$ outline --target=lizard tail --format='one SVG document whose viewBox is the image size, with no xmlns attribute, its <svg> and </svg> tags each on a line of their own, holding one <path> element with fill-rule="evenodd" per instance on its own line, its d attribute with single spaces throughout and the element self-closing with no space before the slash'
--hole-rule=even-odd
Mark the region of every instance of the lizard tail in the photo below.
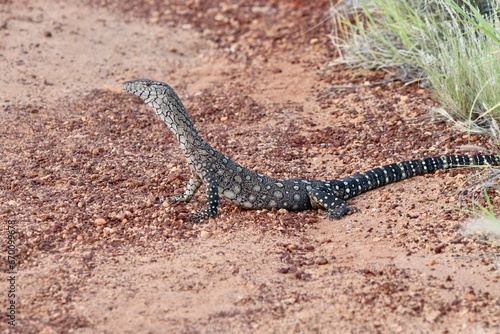
<svg viewBox="0 0 500 334">
<path fill-rule="evenodd" d="M 363 192 L 418 175 L 429 173 L 437 170 L 470 166 L 484 166 L 488 165 L 495 166 L 500 166 L 500 155 L 450 155 L 446 156 L 439 156 L 403 161 L 382 166 L 357 174 L 339 179 L 337 184 L 342 188 L 346 198 L 351 198 Z"/>
</svg>

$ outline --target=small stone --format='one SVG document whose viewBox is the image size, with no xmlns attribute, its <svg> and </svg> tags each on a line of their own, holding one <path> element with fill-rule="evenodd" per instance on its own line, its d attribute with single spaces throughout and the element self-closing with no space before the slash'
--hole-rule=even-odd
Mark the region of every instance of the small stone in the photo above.
<svg viewBox="0 0 500 334">
<path fill-rule="evenodd" d="M 95 225 L 97 226 L 101 226 L 106 225 L 106 220 L 102 218 L 97 218 L 94 222 Z"/>
<path fill-rule="evenodd" d="M 103 234 L 106 236 L 111 234 L 115 231 L 112 228 L 108 227 L 104 227 L 103 230 Z"/>
<path fill-rule="evenodd" d="M 353 123 L 357 123 L 364 122 L 366 119 L 367 118 L 363 115 L 361 115 L 357 117 L 352 120 Z"/>
<path fill-rule="evenodd" d="M 438 262 L 434 259 L 430 259 L 427 263 L 428 266 L 432 266 L 436 264 Z"/>
<path fill-rule="evenodd" d="M 477 297 L 472 293 L 470 292 L 466 294 L 465 298 L 467 301 L 471 301 L 472 302 L 477 300 Z"/>
<path fill-rule="evenodd" d="M 202 239 L 206 239 L 210 237 L 211 233 L 207 231 L 203 230 L 200 232 L 200 236 Z"/>
<path fill-rule="evenodd" d="M 419 214 L 414 212 L 411 212 L 407 214 L 407 217 L 411 219 L 416 219 L 420 217 L 420 215 Z"/>
<path fill-rule="evenodd" d="M 312 245 L 305 245 L 304 248 L 304 250 L 309 251 L 314 251 L 315 249 L 316 248 Z"/>
<path fill-rule="evenodd" d="M 319 43 L 319 39 L 317 38 L 312 38 L 310 41 L 310 45 L 314 45 Z"/>
<path fill-rule="evenodd" d="M 279 214 L 284 214 L 288 213 L 288 210 L 284 209 L 285 208 L 280 208 L 278 211 Z"/>
<path fill-rule="evenodd" d="M 217 13 L 214 18 L 215 21 L 222 22 L 226 22 L 228 21 L 227 17 L 220 13 Z"/>
<path fill-rule="evenodd" d="M 290 268 L 288 267 L 283 267 L 285 268 L 280 268 L 278 269 L 278 273 L 285 274 L 287 274 L 290 270 Z"/>
<path fill-rule="evenodd" d="M 271 11 L 271 7 L 265 6 L 254 6 L 252 7 L 251 8 L 251 12 L 254 13 L 266 14 L 270 12 Z"/>
<path fill-rule="evenodd" d="M 316 262 L 317 265 L 324 265 L 328 264 L 328 260 L 324 257 L 318 257 L 315 262 Z"/>
<path fill-rule="evenodd" d="M 441 312 L 437 310 L 433 310 L 435 311 L 432 311 L 427 315 L 424 317 L 430 322 L 436 322 L 439 318 L 441 316 Z"/>
</svg>

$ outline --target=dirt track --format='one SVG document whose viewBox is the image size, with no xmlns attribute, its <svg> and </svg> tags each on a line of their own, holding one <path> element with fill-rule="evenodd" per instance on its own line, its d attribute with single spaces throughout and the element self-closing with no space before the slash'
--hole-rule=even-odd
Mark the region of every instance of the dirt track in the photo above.
<svg viewBox="0 0 500 334">
<path fill-rule="evenodd" d="M 45 0 L 5 1 L 0 7 L 0 102 L 1 106 L 0 217 L 7 235 L 7 222 L 15 219 L 18 263 L 16 328 L 8 327 L 5 312 L 1 313 L 0 331 L 30 333 L 215 333 L 329 333 L 333 332 L 500 333 L 499 248 L 461 236 L 466 213 L 452 209 L 463 196 L 457 192 L 474 170 L 463 169 L 422 176 L 369 192 L 348 202 L 362 211 L 332 222 L 321 212 L 243 211 L 223 200 L 217 219 L 195 225 L 185 223 L 187 213 L 204 205 L 203 190 L 191 204 L 158 205 L 158 197 L 181 192 L 190 174 L 174 139 L 157 117 L 140 100 L 120 90 L 121 81 L 145 76 L 170 83 L 181 96 L 202 136 L 216 148 L 248 167 L 266 174 L 283 177 L 336 178 L 397 160 L 461 152 L 463 144 L 494 150 L 487 137 L 457 132 L 444 122 L 431 117 L 427 111 L 433 104 L 426 90 L 396 82 L 383 86 L 333 91 L 331 85 L 369 84 L 384 79 L 384 73 L 330 70 L 326 64 L 333 55 L 327 33 L 327 5 L 305 6 L 292 1 L 259 1 L 247 4 L 183 2 L 133 1 L 120 6 L 118 1 L 88 1 L 83 5 Z M 490 193 L 494 205 L 500 206 L 500 194 Z M 5 300 L 8 288 L 2 279 L 1 294 Z M 7 261 L 1 261 L 2 271 L 7 272 Z"/>
</svg>

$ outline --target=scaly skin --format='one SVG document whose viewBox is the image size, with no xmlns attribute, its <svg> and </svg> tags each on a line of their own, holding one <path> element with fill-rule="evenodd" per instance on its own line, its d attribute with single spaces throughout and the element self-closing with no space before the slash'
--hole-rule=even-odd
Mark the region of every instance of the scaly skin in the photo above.
<svg viewBox="0 0 500 334">
<path fill-rule="evenodd" d="M 162 82 L 146 79 L 123 82 L 123 89 L 141 97 L 160 117 L 175 135 L 185 156 L 191 171 L 191 177 L 183 194 L 170 197 L 174 201 L 189 201 L 203 182 L 207 185 L 207 207 L 191 217 L 194 222 L 216 216 L 219 200 L 219 195 L 223 195 L 236 205 L 247 209 L 282 208 L 295 211 L 322 208 L 327 210 L 329 218 L 339 218 L 351 211 L 346 200 L 369 190 L 402 180 L 413 176 L 432 172 L 436 170 L 456 167 L 500 164 L 500 155 L 456 155 L 432 157 L 395 163 L 375 168 L 362 173 L 334 180 L 277 179 L 256 173 L 240 165 L 205 142 L 197 131 L 180 99 L 170 86 Z"/>
</svg>

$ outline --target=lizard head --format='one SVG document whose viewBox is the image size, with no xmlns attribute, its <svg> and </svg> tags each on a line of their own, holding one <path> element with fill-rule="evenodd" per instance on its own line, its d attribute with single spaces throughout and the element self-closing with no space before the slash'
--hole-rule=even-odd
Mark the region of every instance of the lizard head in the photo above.
<svg viewBox="0 0 500 334">
<path fill-rule="evenodd" d="M 161 97 L 166 96 L 173 96 L 177 97 L 174 91 L 168 84 L 158 81 L 147 79 L 136 79 L 138 80 L 133 80 L 122 83 L 122 87 L 123 89 L 140 97 L 145 100 L 153 98 Z"/>
<path fill-rule="evenodd" d="M 196 134 L 196 130 L 193 125 L 186 110 L 181 101 L 173 89 L 168 84 L 158 81 L 147 79 L 140 79 L 136 80 L 128 81 L 122 83 L 122 88 L 125 90 L 138 96 L 146 102 L 160 117 L 170 128 L 175 133 L 177 133 L 177 128 L 180 121 L 182 121 L 184 125 L 191 128 L 190 131 Z M 175 117 L 177 123 L 173 121 Z"/>
</svg>

